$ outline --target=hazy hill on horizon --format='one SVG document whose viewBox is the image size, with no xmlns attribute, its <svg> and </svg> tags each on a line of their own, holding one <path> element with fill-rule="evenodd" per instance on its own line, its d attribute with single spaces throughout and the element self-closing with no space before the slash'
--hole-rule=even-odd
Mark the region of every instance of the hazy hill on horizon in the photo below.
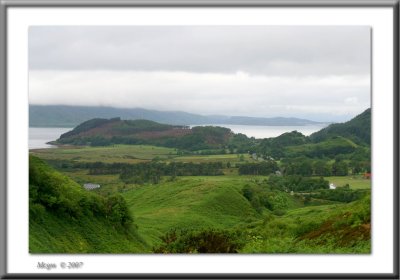
<svg viewBox="0 0 400 280">
<path fill-rule="evenodd" d="M 96 118 L 106 118 L 106 119 L 118 117 L 122 119 L 129 120 L 144 119 L 166 124 L 175 125 L 189 125 L 212 124 L 250 125 L 281 126 L 299 126 L 317 124 L 322 123 L 301 118 L 283 117 L 275 117 L 269 118 L 241 116 L 207 115 L 202 115 L 189 113 L 182 111 L 163 111 L 151 110 L 140 108 L 125 108 L 103 107 L 77 106 L 57 105 L 29 105 L 29 127 L 74 127 L 88 120 Z"/>
</svg>

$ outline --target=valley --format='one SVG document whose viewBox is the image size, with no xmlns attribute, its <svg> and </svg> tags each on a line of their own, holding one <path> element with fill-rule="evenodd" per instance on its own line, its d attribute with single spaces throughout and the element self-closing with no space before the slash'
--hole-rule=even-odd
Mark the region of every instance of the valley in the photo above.
<svg viewBox="0 0 400 280">
<path fill-rule="evenodd" d="M 235 133 L 224 127 L 200 127 L 188 128 L 184 126 L 168 125 L 146 120 L 94 119 L 82 123 L 53 142 L 58 148 L 30 150 L 30 253 L 237 253 L 291 253 L 312 254 L 329 253 L 368 254 L 371 250 L 371 205 L 370 109 L 346 123 L 332 125 L 308 136 L 293 130 L 273 138 L 256 139 Z M 99 184 L 100 188 L 88 191 L 82 187 L 87 183 Z M 79 246 L 74 246 L 72 240 L 79 240 Z"/>
</svg>

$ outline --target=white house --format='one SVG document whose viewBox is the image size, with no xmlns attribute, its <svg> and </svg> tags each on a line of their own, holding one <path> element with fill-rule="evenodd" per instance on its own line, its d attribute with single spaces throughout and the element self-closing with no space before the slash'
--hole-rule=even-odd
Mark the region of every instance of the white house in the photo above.
<svg viewBox="0 0 400 280">
<path fill-rule="evenodd" d="M 87 183 L 85 185 L 84 183 L 84 188 L 87 190 L 91 190 L 95 189 L 100 188 L 100 185 L 99 184 Z"/>
</svg>

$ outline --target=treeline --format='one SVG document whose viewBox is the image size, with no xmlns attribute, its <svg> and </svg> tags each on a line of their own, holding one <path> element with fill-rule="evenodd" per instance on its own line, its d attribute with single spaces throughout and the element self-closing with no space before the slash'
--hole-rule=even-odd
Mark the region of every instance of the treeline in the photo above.
<svg viewBox="0 0 400 280">
<path fill-rule="evenodd" d="M 123 182 L 128 183 L 142 184 L 149 182 L 155 184 L 159 183 L 162 176 L 171 176 L 172 181 L 177 176 L 214 176 L 223 175 L 222 169 L 224 165 L 220 162 L 196 163 L 189 163 L 173 162 L 169 163 L 149 162 L 145 163 L 133 164 L 126 168 L 124 168 L 120 174 L 120 178 Z"/>
<path fill-rule="evenodd" d="M 315 160 L 304 157 L 288 159 L 283 159 L 279 167 L 277 162 L 272 160 L 267 160 L 256 163 L 241 163 L 237 164 L 239 175 L 266 175 L 275 174 L 278 170 L 283 175 L 288 176 L 292 175 L 309 176 L 347 176 L 351 171 L 351 174 L 358 174 L 364 172 L 370 172 L 371 168 L 369 161 L 359 161 L 355 160 L 349 161 L 338 158 L 332 162 L 328 160 Z"/>
<path fill-rule="evenodd" d="M 329 160 L 315 160 L 308 158 L 304 157 L 285 159 L 282 160 L 281 164 L 280 169 L 283 175 L 290 175 L 313 176 L 347 176 L 351 171 L 351 174 L 357 174 L 371 171 L 371 164 L 369 160 L 347 160 L 343 159 L 339 155 L 333 162 Z"/>
<path fill-rule="evenodd" d="M 269 175 L 279 170 L 279 168 L 276 162 L 275 161 L 267 160 L 269 161 L 265 161 L 258 163 L 244 163 L 239 165 L 238 170 L 239 174 L 242 175 Z"/>
</svg>

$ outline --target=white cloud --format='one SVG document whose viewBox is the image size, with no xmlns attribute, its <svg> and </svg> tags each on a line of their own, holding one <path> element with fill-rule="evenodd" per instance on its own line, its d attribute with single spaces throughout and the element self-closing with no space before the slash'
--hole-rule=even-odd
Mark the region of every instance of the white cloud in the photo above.
<svg viewBox="0 0 400 280">
<path fill-rule="evenodd" d="M 354 105 L 358 104 L 358 98 L 356 97 L 349 97 L 345 98 L 344 102 L 345 104 Z"/>
</svg>

